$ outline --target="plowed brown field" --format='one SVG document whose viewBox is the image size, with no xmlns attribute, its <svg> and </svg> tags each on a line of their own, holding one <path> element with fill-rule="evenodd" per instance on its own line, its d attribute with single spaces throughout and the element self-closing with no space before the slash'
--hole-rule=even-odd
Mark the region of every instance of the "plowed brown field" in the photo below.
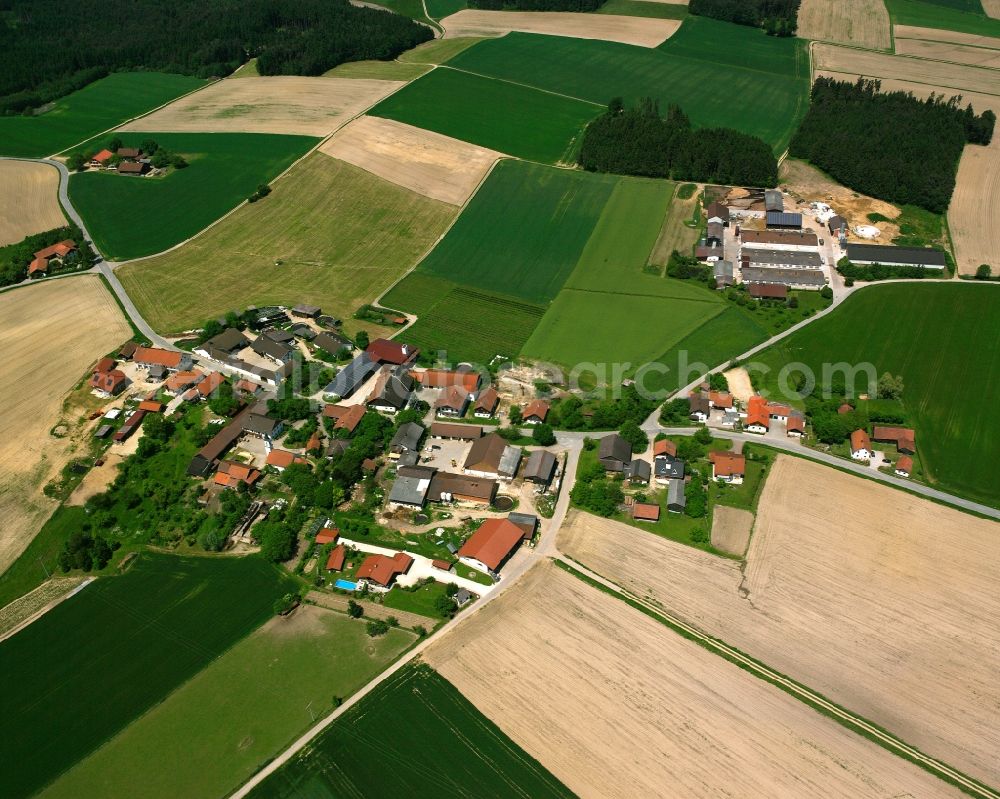
<svg viewBox="0 0 1000 799">
<path fill-rule="evenodd" d="M 58 201 L 59 176 L 55 167 L 45 164 L 12 160 L 0 160 L 0 246 L 18 242 L 28 236 L 62 226 L 66 221 Z"/>
</svg>

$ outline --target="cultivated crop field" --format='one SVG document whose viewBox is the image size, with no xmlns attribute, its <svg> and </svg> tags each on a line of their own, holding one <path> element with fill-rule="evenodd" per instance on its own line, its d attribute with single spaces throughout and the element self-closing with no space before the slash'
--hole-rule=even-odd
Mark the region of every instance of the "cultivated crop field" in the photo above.
<svg viewBox="0 0 1000 799">
<path fill-rule="evenodd" d="M 306 795 L 319 799 L 343 796 L 412 796 L 417 795 L 472 796 L 490 799 L 513 796 L 534 797 L 569 797 L 573 794 L 483 715 L 449 683 L 424 664 L 406 666 L 387 679 L 324 732 L 304 751 L 267 779 L 250 794 L 255 799 L 289 799 Z"/>
<path fill-rule="evenodd" d="M 172 100 L 205 85 L 205 81 L 187 76 L 151 72 L 121 73 L 112 74 L 56 101 L 50 110 L 37 117 L 13 116 L 0 116 L 0 155 L 28 157 L 40 157 L 59 152 Z"/>
<path fill-rule="evenodd" d="M 147 116 L 123 126 L 121 131 L 214 133 L 218 132 L 292 134 L 323 137 L 403 85 L 402 81 L 361 79 L 274 76 L 245 80 L 221 80 L 194 95 L 179 100 Z"/>
<path fill-rule="evenodd" d="M 513 31 L 612 41 L 643 47 L 655 47 L 670 37 L 680 26 L 679 20 L 642 18 L 629 16 L 599 15 L 587 13 L 531 11 L 499 11 L 464 9 L 440 21 L 449 36 L 502 36 Z"/>
<path fill-rule="evenodd" d="M 220 313 L 219 297 L 225 297 L 225 308 L 256 304 L 308 302 L 346 319 L 363 303 L 372 301 L 427 251 L 454 217 L 456 209 L 377 178 L 363 170 L 317 152 L 273 185 L 273 193 L 258 203 L 246 205 L 212 229 L 169 254 L 126 265 L 116 272 L 143 315 L 159 331 L 182 331 Z M 211 281 L 212 291 L 205 291 L 205 281 Z"/>
<path fill-rule="evenodd" d="M 29 796 L 106 741 L 273 614 L 272 603 L 292 586 L 275 568 L 258 558 L 184 558 L 146 553 L 124 576 L 97 581 L 0 645 L 0 677 L 5 685 L 17 685 L 19 690 L 0 693 L 0 750 L 4 762 L 19 765 L 0 771 L 0 793 L 7 797 Z M 58 718 L 58 735 L 53 735 L 52 720 Z"/>
<path fill-rule="evenodd" d="M 745 567 L 608 520 L 578 513 L 560 533 L 560 550 L 641 597 L 649 597 L 702 631 L 721 639 L 901 737 L 905 741 L 990 784 L 996 784 L 1000 770 L 993 754 L 1000 742 L 994 714 L 1000 695 L 995 675 L 1000 663 L 1000 600 L 992 588 L 999 572 L 993 556 L 1000 526 L 856 476 L 790 456 L 778 456 L 762 492 Z"/>
<path fill-rule="evenodd" d="M 894 24 L 930 28 L 945 29 L 979 35 L 1000 36 L 1000 21 L 981 14 L 982 9 L 956 2 L 937 2 L 933 0 L 886 0 L 886 4 Z M 995 0 L 986 0 L 983 9 L 987 4 L 995 10 Z"/>
<path fill-rule="evenodd" d="M 883 0 L 845 0 L 835 3 L 830 3 L 823 0 L 803 0 L 798 12 L 796 35 L 804 39 L 813 40 L 841 42 L 868 49 L 892 49 L 892 40 L 890 17 Z"/>
<path fill-rule="evenodd" d="M 127 796 L 140 784 L 147 799 L 227 795 L 310 724 L 312 719 L 330 712 L 334 696 L 345 698 L 365 684 L 416 640 L 416 634 L 397 628 L 373 640 L 365 633 L 365 623 L 315 606 L 302 605 L 289 618 L 274 617 L 223 654 L 156 706 L 66 773 L 38 795 L 47 799 L 76 799 L 83 796 Z M 197 736 L 197 746 L 189 745 L 193 733 Z"/>
<path fill-rule="evenodd" d="M 428 197 L 455 205 L 463 205 L 483 180 L 500 153 L 455 139 L 391 120 L 377 117 L 363 116 L 348 125 L 320 147 L 321 152 L 355 165 L 379 177 Z"/>
<path fill-rule="evenodd" d="M 371 114 L 416 126 L 515 156 L 545 163 L 553 163 L 569 160 L 584 126 L 604 109 L 593 103 L 539 91 L 532 87 L 444 68 L 435 70 L 411 83 L 373 108 Z"/>
<path fill-rule="evenodd" d="M 20 161 L 2 160 L 0 167 L 0 246 L 19 242 L 28 236 L 63 226 L 66 221 L 58 200 L 59 175 L 56 169 L 49 165 Z"/>
<path fill-rule="evenodd" d="M 49 433 L 61 420 L 65 395 L 83 378 L 88 367 L 131 336 L 131 329 L 115 302 L 98 278 L 89 275 L 53 280 L 0 293 L 0 350 L 5 354 L 0 364 L 0 457 L 4 465 L 0 479 L 0 575 L 26 547 L 58 503 L 42 494 L 43 485 L 66 464 L 77 446 L 80 434 L 77 417 L 67 418 L 67 435 L 58 439 Z"/>
<path fill-rule="evenodd" d="M 682 637 L 623 602 L 585 584 L 548 562 L 540 562 L 515 585 L 427 651 L 427 661 L 526 751 L 581 797 L 628 797 L 670 794 L 691 797 L 716 797 L 738 786 L 745 796 L 800 796 L 821 784 L 823 796 L 960 795 L 921 770 L 838 725 L 777 689 Z"/>
<path fill-rule="evenodd" d="M 159 253 L 195 235 L 231 210 L 255 191 L 259 184 L 269 182 L 317 143 L 315 138 L 287 135 L 222 133 L 129 133 L 120 137 L 127 146 L 139 146 L 143 139 L 152 138 L 171 152 L 181 154 L 190 163 L 186 169 L 172 171 L 164 177 L 136 177 L 107 172 L 87 172 L 71 176 L 69 187 L 71 201 L 83 218 L 99 251 L 110 260 L 124 260 Z"/>
<path fill-rule="evenodd" d="M 670 104 L 680 105 L 696 126 L 728 126 L 760 137 L 781 152 L 807 108 L 809 88 L 809 59 L 801 39 L 768 37 L 758 30 L 699 17 L 688 17 L 678 32 L 655 50 L 616 43 L 516 33 L 478 44 L 448 61 L 448 66 L 519 83 L 605 105 L 616 96 L 631 104 L 646 96 L 658 99 L 662 111 Z M 713 85 L 713 91 L 705 92 L 705 85 Z"/>
<path fill-rule="evenodd" d="M 978 465 L 992 457 L 1000 432 L 1000 423 L 994 415 L 982 412 L 980 397 L 994 396 L 1000 389 L 1000 342 L 995 333 L 1000 320 L 1000 306 L 995 285 L 957 284 L 900 284 L 869 287 L 849 298 L 842 306 L 755 357 L 772 368 L 762 386 L 779 396 L 774 376 L 784 364 L 798 361 L 806 364 L 821 376 L 823 363 L 873 364 L 878 375 L 888 371 L 904 378 L 903 401 L 917 431 L 916 441 L 925 475 L 934 483 L 954 492 L 994 505 L 1000 504 L 1000 487 L 994 475 Z"/>
<path fill-rule="evenodd" d="M 971 46 L 951 41 L 935 41 L 922 38 L 902 38 L 896 35 L 896 54 L 947 61 L 979 67 L 994 69 L 1000 68 L 1000 39 L 994 39 L 996 47 L 992 48 L 984 46 Z M 975 37 L 982 40 L 987 37 Z"/>
</svg>

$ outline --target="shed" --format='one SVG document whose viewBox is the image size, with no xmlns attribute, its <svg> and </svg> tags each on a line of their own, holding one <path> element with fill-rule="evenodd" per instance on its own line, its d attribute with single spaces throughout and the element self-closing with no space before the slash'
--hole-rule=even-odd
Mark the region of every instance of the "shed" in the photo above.
<svg viewBox="0 0 1000 799">
<path fill-rule="evenodd" d="M 802 215 L 798 213 L 793 213 L 774 211 L 768 211 L 766 214 L 766 227 L 769 229 L 784 229 L 797 230 L 802 228 Z"/>
<path fill-rule="evenodd" d="M 765 211 L 770 212 L 781 212 L 784 210 L 783 197 L 781 190 L 765 190 L 764 197 Z"/>
</svg>

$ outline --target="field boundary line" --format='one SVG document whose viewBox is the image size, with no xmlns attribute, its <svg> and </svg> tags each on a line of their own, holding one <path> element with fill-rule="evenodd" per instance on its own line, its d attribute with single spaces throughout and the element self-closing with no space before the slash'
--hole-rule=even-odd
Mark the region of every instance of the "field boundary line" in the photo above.
<svg viewBox="0 0 1000 799">
<path fill-rule="evenodd" d="M 463 68 L 455 67 L 446 63 L 437 65 L 438 68 L 449 69 L 458 72 L 521 87 L 551 95 L 584 103 L 600 108 L 606 108 L 606 104 L 597 103 L 586 99 L 563 93 L 541 88 L 536 86 L 495 76 L 488 75 Z"/>
<path fill-rule="evenodd" d="M 679 297 L 671 295 L 646 294 L 640 292 L 618 291 L 613 291 L 601 289 L 593 289 L 568 286 L 564 285 L 560 290 L 571 291 L 583 293 L 599 294 L 615 296 L 638 297 L 653 299 L 676 300 L 674 301 L 688 302 L 716 306 L 721 306 L 721 303 L 717 303 L 707 299 L 704 300 L 690 297 Z"/>
<path fill-rule="evenodd" d="M 576 560 L 561 554 L 554 561 L 556 565 L 579 580 L 623 602 L 656 620 L 672 631 L 712 652 L 762 680 L 771 684 L 844 727 L 919 767 L 968 794 L 989 799 L 1000 799 L 1000 792 L 987 785 L 920 751 L 888 731 L 830 700 L 811 688 L 778 672 L 764 663 L 717 638 L 706 633 L 656 605 L 641 598 Z"/>
</svg>

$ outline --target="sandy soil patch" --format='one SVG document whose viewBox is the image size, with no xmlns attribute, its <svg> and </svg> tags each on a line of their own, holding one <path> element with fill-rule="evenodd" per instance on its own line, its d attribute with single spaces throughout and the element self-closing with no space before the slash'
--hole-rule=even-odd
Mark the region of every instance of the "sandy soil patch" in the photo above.
<svg viewBox="0 0 1000 799">
<path fill-rule="evenodd" d="M 723 375 L 727 380 L 730 394 L 742 402 L 747 402 L 755 394 L 750 377 L 746 369 L 742 367 L 738 367 L 725 371 Z"/>
<path fill-rule="evenodd" d="M 891 49 L 892 43 L 890 18 L 883 0 L 842 0 L 832 3 L 827 0 L 803 0 L 799 8 L 797 34 L 801 38 L 824 41 L 840 42 L 870 49 Z"/>
<path fill-rule="evenodd" d="M 716 506 L 713 512 L 713 520 L 711 532 L 711 543 L 715 548 L 734 555 L 743 556 L 749 542 L 754 520 L 753 514 L 747 510 L 721 506 Z"/>
<path fill-rule="evenodd" d="M 988 94 L 997 92 L 998 75 L 992 70 L 967 65 L 942 62 L 913 57 L 866 51 L 821 43 L 814 45 L 813 54 L 814 70 L 818 72 L 828 71 L 850 76 L 861 74 L 867 77 L 896 79 L 936 87 L 946 87 L 947 93 L 964 95 L 968 92 L 980 92 Z M 851 78 L 840 77 L 846 81 Z"/>
<path fill-rule="evenodd" d="M 588 586 L 546 561 L 535 566 L 517 585 L 427 651 L 426 660 L 520 745 L 581 797 L 631 797 L 806 796 L 821 784 L 823 797 L 959 795 L 923 772 L 816 713 L 784 693 L 678 635 L 620 601 Z"/>
<path fill-rule="evenodd" d="M 126 456 L 117 452 L 109 451 L 104 457 L 104 463 L 100 466 L 91 468 L 66 500 L 66 505 L 77 506 L 83 506 L 88 499 L 106 491 L 117 476 L 119 466 Z M 138 440 L 141 436 L 137 434 L 131 438 Z"/>
<path fill-rule="evenodd" d="M 897 54 L 914 56 L 994 69 L 1000 68 L 1000 50 L 977 46 L 971 46 L 950 42 L 944 42 L 901 38 L 897 36 L 895 49 Z M 1000 76 L 996 76 L 995 80 L 1000 81 Z"/>
<path fill-rule="evenodd" d="M 893 30 L 895 38 L 918 39 L 942 42 L 948 42 L 996 49 L 1000 49 L 1000 38 L 982 35 L 978 35 L 955 31 L 904 25 L 895 25 Z"/>
<path fill-rule="evenodd" d="M 681 24 L 679 20 L 645 18 L 570 12 L 524 12 L 488 11 L 465 9 L 449 16 L 440 21 L 448 37 L 479 36 L 500 36 L 513 31 L 612 41 L 653 48 L 674 34 Z"/>
<path fill-rule="evenodd" d="M 57 170 L 49 165 L 24 161 L 0 160 L 0 246 L 18 242 L 28 236 L 62 226 L 66 221 L 58 201 L 58 191 L 59 179 Z"/>
<path fill-rule="evenodd" d="M 320 152 L 348 162 L 384 179 L 428 197 L 455 205 L 462 205 L 473 194 L 501 153 L 388 119 L 365 116 L 352 122 L 321 146 Z"/>
<path fill-rule="evenodd" d="M 64 397 L 83 376 L 90 365 L 131 336 L 131 330 L 115 302 L 97 278 L 88 276 L 56 280 L 0 293 L 0 350 L 5 356 L 0 362 L 0 463 L 4 464 L 0 480 L 0 572 L 4 571 L 23 550 L 58 503 L 43 495 L 42 488 L 67 462 L 80 442 L 82 421 L 78 412 L 64 408 Z M 51 436 L 49 431 L 62 420 L 70 432 L 64 439 Z"/>
<path fill-rule="evenodd" d="M 672 612 L 900 736 L 903 740 L 992 785 L 1000 781 L 1000 730 L 995 723 L 1000 702 L 1000 601 L 996 552 L 1000 526 L 866 480 L 796 458 L 779 456 L 763 491 L 743 574 L 739 565 L 616 523 L 579 513 L 560 533 L 560 549 L 639 595 L 652 597 Z"/>
<path fill-rule="evenodd" d="M 125 125 L 121 129 L 127 131 L 171 132 L 235 132 L 293 134 L 325 136 L 342 124 L 405 84 L 401 81 L 278 76 L 218 81 L 202 90 L 182 98 L 162 109 Z"/>
</svg>

